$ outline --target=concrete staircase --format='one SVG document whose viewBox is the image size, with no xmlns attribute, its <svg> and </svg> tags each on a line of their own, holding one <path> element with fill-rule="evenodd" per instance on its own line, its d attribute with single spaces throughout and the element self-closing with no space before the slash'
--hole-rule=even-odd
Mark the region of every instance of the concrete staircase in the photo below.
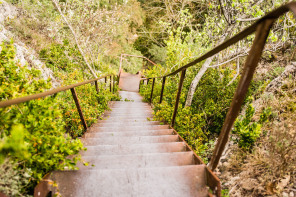
<svg viewBox="0 0 296 197">
<path fill-rule="evenodd" d="M 84 161 L 89 162 L 89 166 L 85 166 L 81 163 L 78 164 L 79 171 L 55 171 L 50 175 L 50 179 L 55 181 L 59 187 L 54 188 L 53 194 L 58 192 L 63 196 L 91 197 L 98 196 L 111 197 L 152 196 L 150 197 L 165 196 L 202 196 L 209 196 L 209 186 L 214 190 L 219 190 L 220 186 L 219 180 L 212 174 L 176 132 L 167 125 L 164 125 L 160 122 L 147 120 L 152 117 L 152 109 L 147 103 L 143 103 L 139 93 L 121 91 L 122 101 L 112 102 L 112 111 L 106 113 L 104 120 L 100 120 L 89 128 L 82 139 L 83 143 L 87 147 L 87 151 L 81 153 Z"/>
</svg>

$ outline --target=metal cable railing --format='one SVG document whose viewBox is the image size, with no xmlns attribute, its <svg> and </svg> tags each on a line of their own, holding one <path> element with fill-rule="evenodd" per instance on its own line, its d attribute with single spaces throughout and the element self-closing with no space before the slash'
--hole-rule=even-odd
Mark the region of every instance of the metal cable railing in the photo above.
<svg viewBox="0 0 296 197">
<path fill-rule="evenodd" d="M 32 100 L 52 95 L 57 93 L 62 92 L 69 90 L 71 91 L 74 100 L 76 105 L 77 110 L 79 114 L 81 121 L 82 124 L 85 130 L 87 130 L 87 126 L 77 95 L 75 88 L 86 84 L 92 83 L 94 82 L 97 93 L 99 93 L 98 80 L 106 78 L 105 79 L 105 83 L 107 83 L 107 79 L 110 78 L 110 92 L 114 92 L 115 82 L 115 76 L 118 76 L 116 75 L 106 75 L 101 77 L 94 79 L 89 80 L 74 84 L 57 88 L 47 91 L 40 93 L 27 96 L 13 99 L 0 102 L 0 108 L 2 108 L 7 107 L 11 105 L 15 105 L 26 102 Z M 113 91 L 112 89 L 113 86 Z"/>
<path fill-rule="evenodd" d="M 255 32 L 255 37 L 253 44 L 245 62 L 244 68 L 238 85 L 233 98 L 222 128 L 209 165 L 211 170 L 215 170 L 219 162 L 221 156 L 228 141 L 229 135 L 233 125 L 239 113 L 241 107 L 245 98 L 248 88 L 253 77 L 255 69 L 257 66 L 264 48 L 269 33 L 274 21 L 287 12 L 291 11 L 296 18 L 296 2 L 290 2 L 278 8 L 267 14 L 245 29 L 200 57 L 173 72 L 163 76 L 147 78 L 143 78 L 140 80 L 147 80 L 147 85 L 152 78 L 152 85 L 150 99 L 149 98 L 151 104 L 152 100 L 153 92 L 154 88 L 155 80 L 162 77 L 162 85 L 159 104 L 162 102 L 165 85 L 166 77 L 172 76 L 178 74 L 180 71 L 181 73 L 172 120 L 171 126 L 174 126 L 178 108 L 181 93 L 186 73 L 186 69 L 193 66 L 198 63 L 214 55 L 232 45 L 247 37 Z"/>
</svg>

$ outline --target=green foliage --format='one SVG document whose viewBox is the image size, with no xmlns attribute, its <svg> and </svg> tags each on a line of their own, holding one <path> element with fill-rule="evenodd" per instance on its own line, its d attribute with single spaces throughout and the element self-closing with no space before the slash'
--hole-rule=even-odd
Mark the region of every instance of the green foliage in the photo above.
<svg viewBox="0 0 296 197">
<path fill-rule="evenodd" d="M 239 146 L 240 147 L 245 150 L 250 150 L 254 145 L 258 137 L 259 138 L 260 137 L 262 124 L 267 121 L 271 113 L 271 109 L 270 108 L 266 109 L 260 114 L 260 118 L 258 122 L 256 122 L 252 121 L 255 111 L 254 107 L 250 104 L 247 107 L 245 114 L 245 117 L 244 117 L 240 119 L 235 122 L 234 127 L 233 133 L 238 134 L 239 138 L 238 142 Z"/>
<path fill-rule="evenodd" d="M 235 74 L 228 69 L 221 69 L 218 70 L 214 69 L 208 70 L 206 74 L 202 79 L 194 95 L 193 102 L 191 107 L 184 107 L 188 90 L 191 80 L 195 75 L 197 71 L 190 69 L 187 72 L 180 98 L 180 102 L 175 123 L 175 128 L 193 149 L 197 154 L 201 155 L 205 162 L 209 160 L 210 151 L 213 147 L 212 139 L 215 134 L 220 132 L 225 117 L 233 95 L 236 84 L 236 80 L 233 84 L 226 86 Z M 171 123 L 179 80 L 178 77 L 168 77 L 166 81 L 163 100 L 161 104 L 158 103 L 161 89 L 161 80 L 157 79 L 154 88 L 153 100 L 155 119 L 164 121 L 168 123 Z M 150 97 L 152 83 L 150 79 L 149 85 L 141 85 L 141 93 L 146 101 L 148 101 Z M 149 76 L 158 76 L 163 72 L 163 68 L 154 67 L 153 69 L 143 72 Z M 221 80 L 221 73 L 223 73 L 223 77 Z"/>
<path fill-rule="evenodd" d="M 31 177 L 31 173 L 30 169 L 25 168 L 23 169 L 20 168 L 21 164 L 19 163 L 14 162 L 11 158 L 6 158 L 2 164 L 0 164 L 0 192 L 4 193 L 8 196 L 30 196 L 25 194 L 26 187 L 29 183 Z"/>
<path fill-rule="evenodd" d="M 223 189 L 221 192 L 221 196 L 224 197 L 229 197 L 229 190 L 227 189 Z"/>
<path fill-rule="evenodd" d="M 108 102 L 112 100 L 120 100 L 119 94 L 114 94 L 110 93 L 109 89 L 105 88 L 104 84 L 99 84 L 99 95 L 96 91 L 94 85 L 90 84 L 82 86 L 77 88 L 77 93 L 81 108 L 86 121 L 88 126 L 89 126 L 96 122 L 97 120 L 108 107 Z M 81 123 L 80 117 L 77 111 L 77 109 L 71 93 L 69 90 L 67 93 L 63 93 L 63 97 L 62 98 L 61 103 L 65 103 L 61 106 L 64 115 L 63 119 L 66 124 L 66 130 L 71 136 L 75 138 L 81 136 L 85 130 L 84 129 Z"/>
<path fill-rule="evenodd" d="M 45 62 L 47 67 L 52 69 L 54 70 L 58 70 L 71 71 L 76 68 L 80 68 L 83 63 L 82 57 L 81 56 L 77 49 L 70 46 L 69 42 L 70 41 L 64 40 L 63 44 L 57 44 L 53 43 L 52 45 L 47 48 L 42 49 L 39 54 L 40 58 L 42 58 Z M 75 57 L 75 59 L 71 59 L 68 57 Z"/>
<path fill-rule="evenodd" d="M 14 170 L 22 169 L 31 171 L 31 175 L 29 185 L 21 185 L 26 189 L 19 191 L 23 194 L 30 192 L 33 187 L 48 171 L 68 169 L 75 169 L 76 163 L 80 158 L 78 152 L 84 149 L 82 144 L 79 139 L 75 139 L 83 134 L 84 130 L 71 93 L 70 91 L 65 91 L 42 99 L 32 100 L 28 102 L 3 108 L 0 108 L 1 117 L 0 128 L 0 162 L 3 162 L 8 155 L 18 167 Z M 1 44 L 0 60 L 0 100 L 6 100 L 29 95 L 45 91 L 51 87 L 50 78 L 46 81 L 40 77 L 40 71 L 20 64 L 15 60 L 15 49 L 12 41 L 8 43 Z M 85 80 L 85 72 L 79 72 L 77 60 L 70 57 L 79 57 L 78 49 L 69 47 L 69 44 L 65 40 L 63 44 L 54 44 L 41 51 L 40 56 L 46 61 L 46 65 L 54 70 L 55 75 L 62 81 L 61 86 L 72 84 Z M 120 100 L 119 95 L 110 93 L 109 89 L 110 79 L 106 85 L 105 82 L 99 83 L 99 93 L 97 93 L 94 84 L 88 84 L 75 88 L 86 121 L 89 126 L 94 123 L 107 107 L 110 100 Z M 73 155 L 70 160 L 68 155 Z M 3 193 L 9 193 L 9 189 Z"/>
<path fill-rule="evenodd" d="M 3 142 L 1 154 L 9 155 L 17 161 L 21 161 L 20 165 L 32 171 L 32 177 L 30 183 L 31 188 L 36 182 L 42 178 L 44 174 L 52 170 L 63 170 L 65 166 L 71 169 L 75 168 L 75 163 L 81 157 L 75 156 L 71 159 L 65 158 L 69 155 L 74 155 L 84 148 L 79 140 L 75 140 L 65 135 L 65 125 L 61 108 L 59 103 L 60 99 L 56 94 L 55 96 L 34 100 L 17 105 L 13 105 L 5 108 L 0 109 L 1 116 L 0 129 L 1 135 Z M 14 60 L 15 54 L 13 43 L 3 43 L 1 46 L 2 49 L 0 55 L 1 59 L 0 70 L 0 100 L 6 100 L 40 92 L 50 88 L 51 84 L 39 78 L 41 72 L 33 68 L 29 69 L 25 66 L 22 66 Z M 24 154 L 20 157 L 26 148 L 28 152 L 29 157 Z M 17 146 L 11 147 L 17 143 L 19 143 Z M 21 127 L 20 124 L 24 125 L 24 128 Z"/>
<path fill-rule="evenodd" d="M 62 85 L 68 85 L 76 83 L 84 80 L 90 75 L 83 72 L 76 68 L 81 67 L 79 63 L 83 63 L 79 52 L 76 48 L 72 48 L 66 39 L 62 44 L 53 44 L 49 47 L 41 50 L 40 55 L 45 61 L 46 65 L 50 68 L 55 71 L 55 76 L 62 81 Z M 108 84 L 99 83 L 99 94 L 96 92 L 94 84 L 88 84 L 75 88 L 83 113 L 85 119 L 88 126 L 95 122 L 99 116 L 103 113 L 105 109 L 108 109 L 108 101 L 115 100 L 120 100 L 118 94 L 112 94 L 109 90 L 110 81 L 108 78 Z M 59 93 L 59 101 L 63 116 L 63 120 L 65 124 L 66 131 L 74 138 L 78 137 L 82 135 L 84 131 L 74 100 L 70 91 L 68 91 Z M 115 72 L 109 68 L 103 68 L 107 72 Z M 75 57 L 74 59 L 71 57 Z"/>
<path fill-rule="evenodd" d="M 27 145 L 24 141 L 24 136 L 29 134 L 25 133 L 28 132 L 24 129 L 23 125 L 13 125 L 10 132 L 10 136 L 2 138 L 2 139 L 0 142 L 0 164 L 2 164 L 5 159 L 8 155 L 22 159 L 28 158 L 29 155 Z"/>
</svg>

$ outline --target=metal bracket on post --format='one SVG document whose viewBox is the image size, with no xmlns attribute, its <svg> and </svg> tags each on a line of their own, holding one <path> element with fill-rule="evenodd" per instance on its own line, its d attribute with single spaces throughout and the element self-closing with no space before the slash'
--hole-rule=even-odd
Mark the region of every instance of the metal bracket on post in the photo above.
<svg viewBox="0 0 296 197">
<path fill-rule="evenodd" d="M 178 107 L 181 93 L 184 80 L 186 71 L 186 69 L 184 69 L 184 71 L 183 69 L 181 73 L 180 80 L 178 90 L 176 98 L 175 108 L 174 109 L 172 120 L 171 126 L 173 127 L 175 123 L 175 119 L 177 114 Z"/>
<path fill-rule="evenodd" d="M 77 94 L 74 88 L 72 88 L 70 89 L 74 100 L 79 114 L 81 121 L 85 130 L 87 130 L 87 125 L 82 112 L 81 107 L 79 103 L 79 101 L 77 95 Z"/>
<path fill-rule="evenodd" d="M 152 85 L 151 93 L 150 98 L 150 103 L 152 103 L 153 91 L 154 90 L 155 78 L 153 78 Z"/>
<path fill-rule="evenodd" d="M 162 86 L 161 92 L 160 99 L 159 103 L 161 104 L 162 103 L 163 95 L 165 84 L 166 77 L 163 77 Z"/>
</svg>

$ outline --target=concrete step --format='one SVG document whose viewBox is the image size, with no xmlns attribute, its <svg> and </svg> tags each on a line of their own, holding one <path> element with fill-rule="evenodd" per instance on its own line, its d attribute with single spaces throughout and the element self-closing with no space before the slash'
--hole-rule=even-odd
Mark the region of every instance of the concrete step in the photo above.
<svg viewBox="0 0 296 197">
<path fill-rule="evenodd" d="M 103 127 L 94 127 L 96 126 L 89 127 L 87 132 L 118 132 L 135 131 L 140 131 L 155 130 L 162 129 L 160 130 L 166 129 L 170 129 L 170 126 L 168 125 L 155 125 L 137 126 L 119 126 L 113 125 L 115 126 Z"/>
<path fill-rule="evenodd" d="M 123 116 L 121 117 L 103 117 L 103 119 L 98 120 L 98 124 L 100 122 L 117 122 L 121 121 L 128 122 L 150 122 L 148 121 L 152 120 L 152 118 L 146 117 L 138 118 L 140 117 L 127 117 Z"/>
<path fill-rule="evenodd" d="M 149 136 L 166 135 L 172 135 L 173 133 L 173 129 L 164 129 L 162 130 L 139 131 L 135 131 L 117 132 L 94 132 L 90 133 L 90 132 L 85 133 L 84 138 L 99 138 L 110 137 L 114 136 L 119 137 L 138 136 Z"/>
<path fill-rule="evenodd" d="M 83 138 L 81 139 L 82 143 L 86 146 L 105 145 L 127 144 L 143 144 L 156 143 L 175 142 L 179 141 L 179 137 L 176 135 L 162 135 L 160 136 L 140 136 L 122 137 L 114 136 L 102 138 Z"/>
<path fill-rule="evenodd" d="M 92 197 L 96 196 L 105 197 L 129 197 L 133 196 L 142 197 L 159 197 L 168 196 L 176 197 L 193 196 L 204 197 L 208 196 L 208 190 L 205 184 L 206 177 L 205 176 L 205 165 L 190 165 L 188 166 L 167 167 L 151 168 L 121 169 L 90 170 L 72 171 L 56 171 L 51 175 L 51 179 L 58 183 L 58 188 L 55 189 L 63 196 L 75 196 Z"/>
<path fill-rule="evenodd" d="M 132 154 L 151 153 L 155 153 L 176 152 L 181 152 L 186 151 L 186 147 L 184 142 L 171 142 L 169 143 L 160 143 L 140 144 L 129 144 L 109 145 L 108 145 L 86 146 L 87 150 L 88 151 L 83 151 L 82 150 L 81 155 L 85 156 L 104 155 L 109 155 Z"/>
<path fill-rule="evenodd" d="M 112 106 L 112 110 L 117 109 L 125 109 L 129 108 L 130 109 L 136 109 L 143 108 L 152 109 L 150 105 L 149 104 L 141 103 L 125 103 L 117 104 L 119 103 L 114 103 Z"/>
<path fill-rule="evenodd" d="M 138 121 L 120 121 L 112 122 L 104 121 L 100 121 L 97 123 L 92 125 L 92 126 L 97 127 L 107 127 L 112 126 L 110 127 L 119 126 L 138 126 L 155 125 L 163 125 L 163 123 L 159 121 L 144 121 L 146 122 Z"/>
<path fill-rule="evenodd" d="M 189 151 L 185 152 L 161 153 L 140 154 L 132 155 L 122 155 L 100 156 L 84 156 L 83 158 L 84 162 L 88 162 L 89 164 L 88 166 L 84 166 L 81 162 L 76 166 L 81 170 L 85 170 L 108 169 L 122 169 L 135 168 L 154 167 L 177 166 L 190 165 L 194 165 L 193 152 Z"/>
<path fill-rule="evenodd" d="M 139 112 L 134 111 L 130 110 L 132 111 L 115 112 L 105 112 L 104 115 L 115 116 L 133 116 L 131 117 L 140 116 L 148 116 L 152 114 L 152 111 L 137 111 Z"/>
<path fill-rule="evenodd" d="M 133 119 L 148 119 L 152 120 L 153 119 L 153 115 L 152 114 L 146 115 L 140 115 L 136 116 L 131 114 L 129 115 L 113 115 L 111 116 L 107 114 L 103 114 L 101 118 L 102 119 L 107 120 L 111 119 L 110 120 L 112 119 L 117 121 L 118 120 Z"/>
<path fill-rule="evenodd" d="M 153 118 L 153 115 L 151 113 L 145 114 L 112 114 L 104 113 L 103 116 L 105 118 L 110 118 L 114 117 L 119 118 L 117 117 L 126 118 L 146 118 L 148 117 Z"/>
<path fill-rule="evenodd" d="M 110 111 L 106 111 L 106 112 L 119 113 L 132 113 L 130 112 L 137 113 L 145 111 L 143 112 L 148 112 L 150 113 L 154 111 L 150 108 L 152 107 L 142 107 L 132 108 L 128 107 L 124 108 L 122 107 L 114 108 L 112 107 Z"/>
<path fill-rule="evenodd" d="M 149 104 L 137 103 L 126 103 L 120 104 L 114 103 L 116 104 L 113 104 L 111 108 L 112 110 L 115 109 L 121 110 L 124 109 L 136 109 L 134 110 L 142 109 L 146 108 L 151 110 L 152 109 L 150 105 Z"/>
<path fill-rule="evenodd" d="M 113 112 L 117 112 L 128 111 L 132 111 L 139 112 L 143 110 L 149 111 L 153 111 L 151 107 L 146 106 L 128 107 L 129 106 L 122 107 L 118 107 L 114 109 L 113 105 L 111 108 L 112 109 L 107 112 L 111 112 L 109 111 Z"/>
</svg>

